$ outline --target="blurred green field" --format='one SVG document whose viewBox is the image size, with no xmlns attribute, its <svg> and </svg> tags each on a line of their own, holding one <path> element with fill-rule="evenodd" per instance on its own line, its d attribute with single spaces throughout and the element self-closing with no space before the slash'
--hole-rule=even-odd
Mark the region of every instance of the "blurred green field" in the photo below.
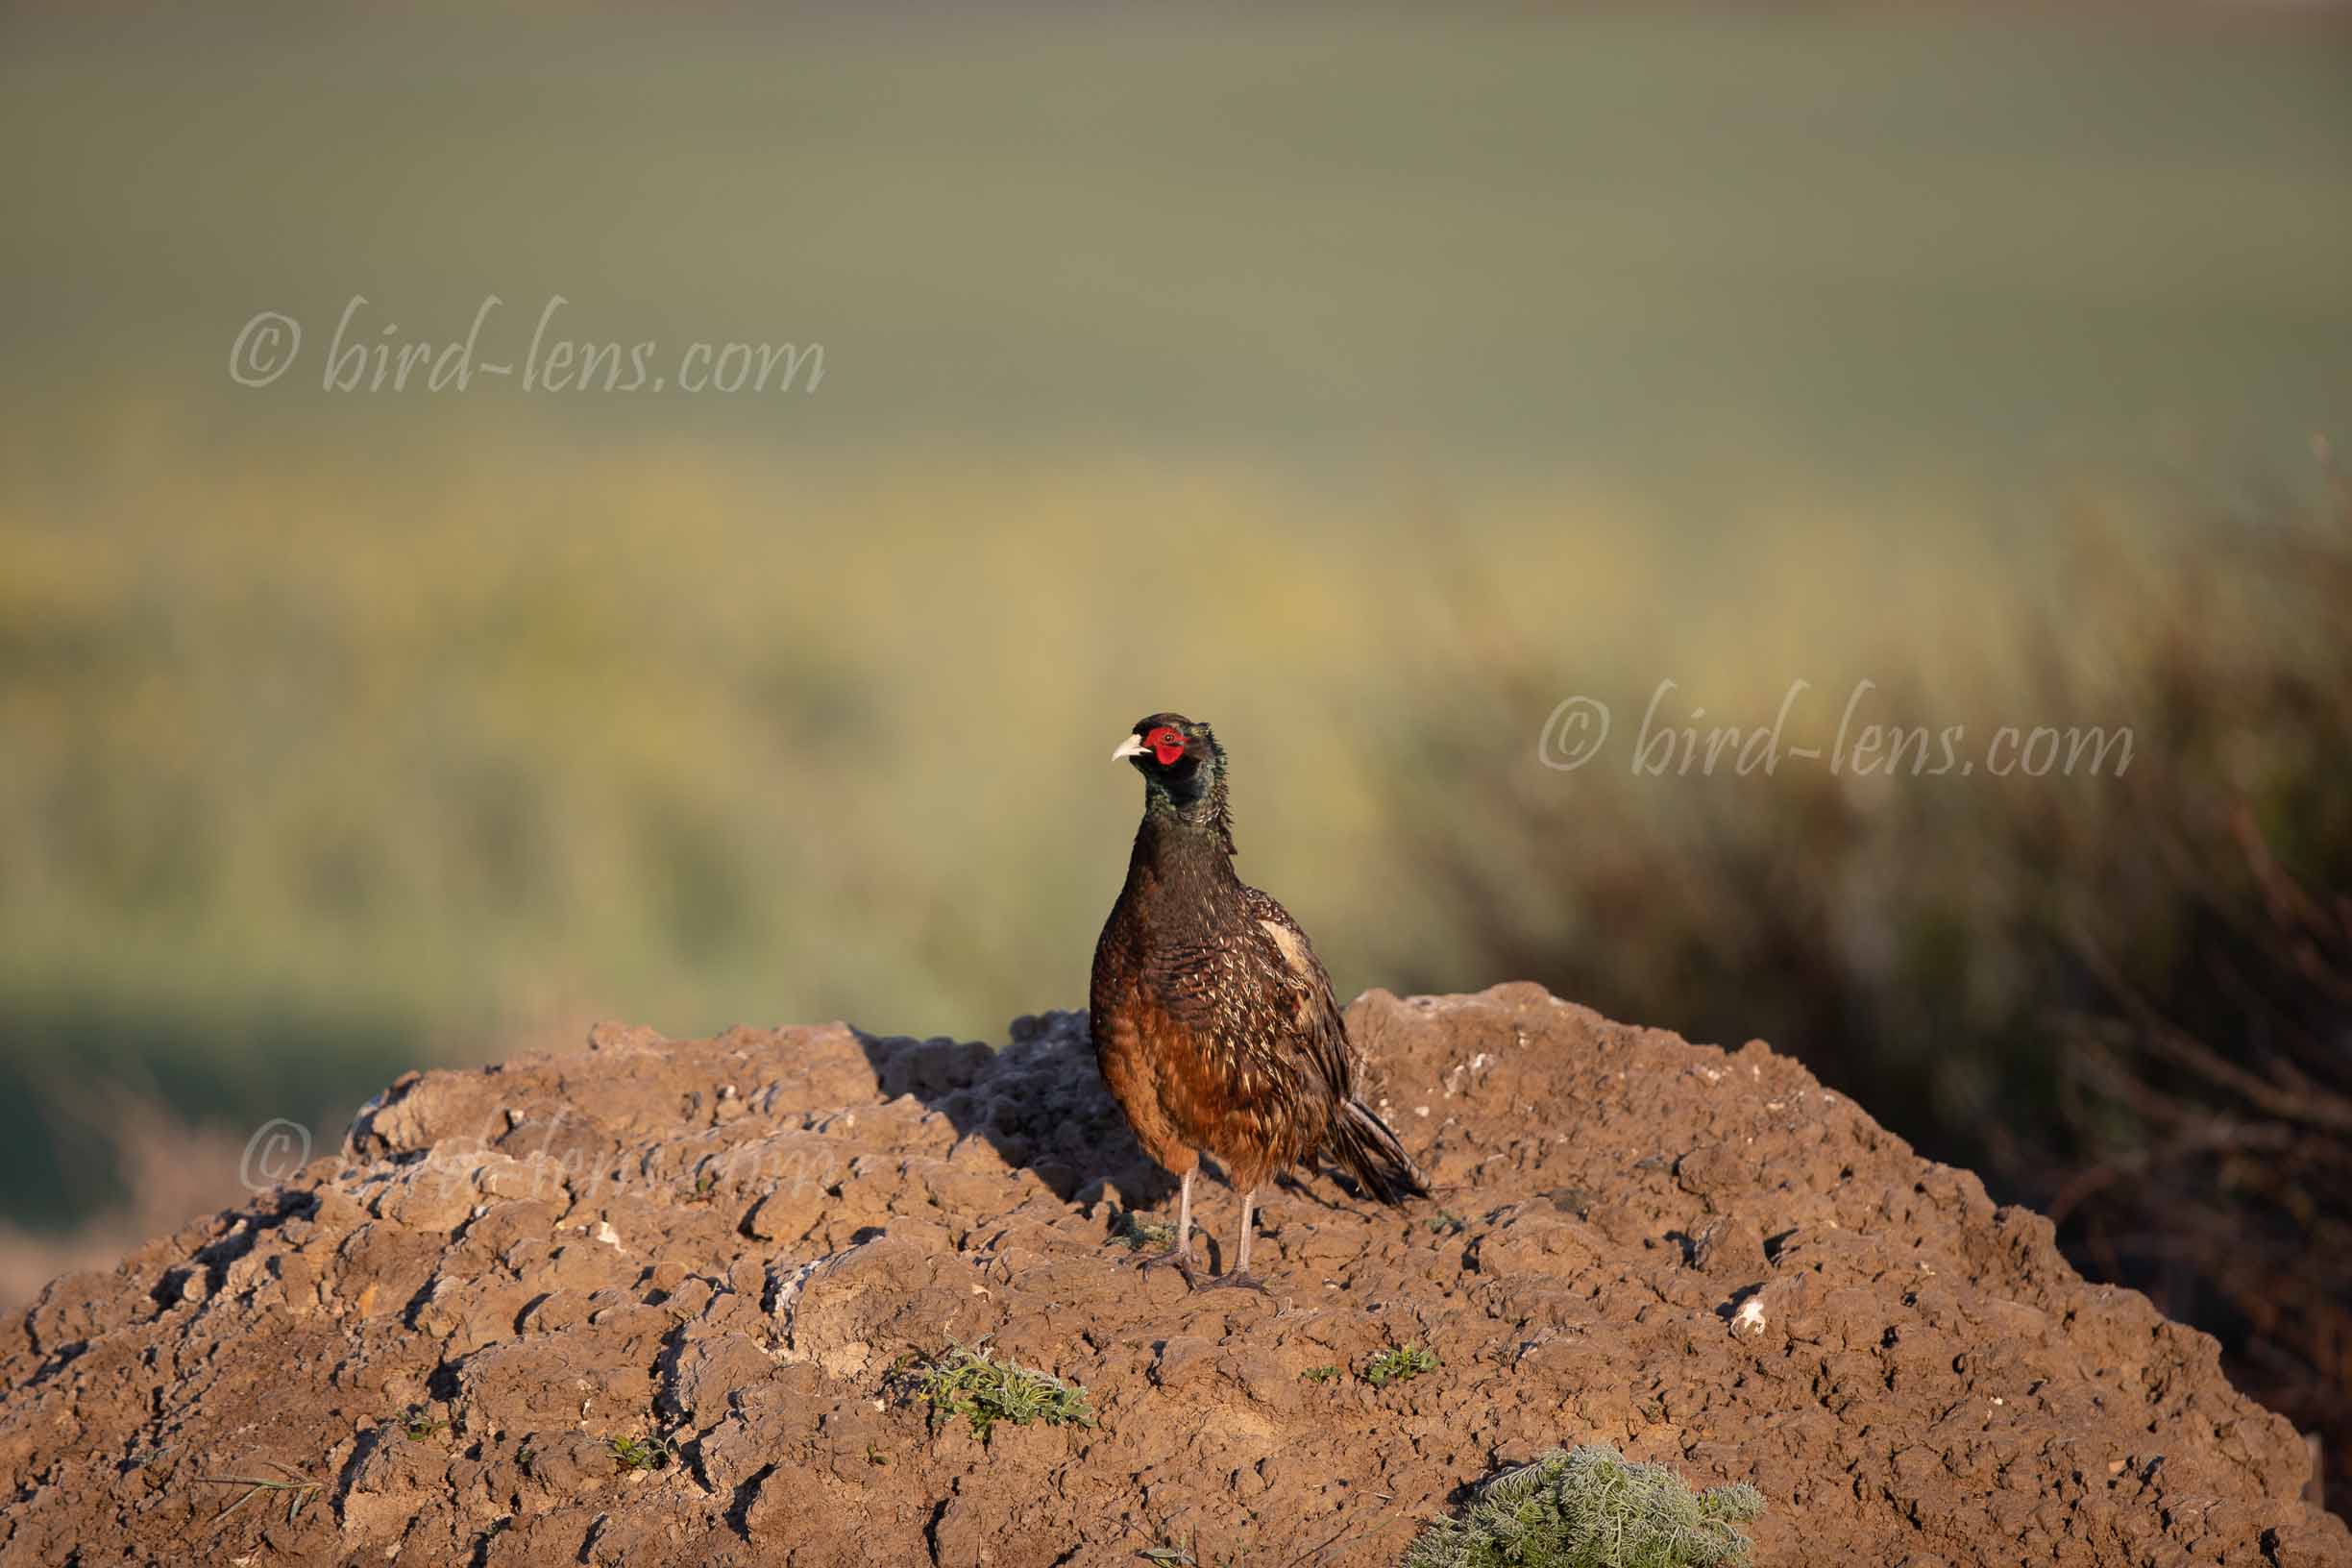
<svg viewBox="0 0 2352 1568">
<path fill-rule="evenodd" d="M 611 1014 L 678 1032 L 843 1015 L 878 1029 L 993 1036 L 1013 1014 L 1074 1002 L 1124 857 L 1138 793 L 1106 750 L 1136 715 L 1170 706 L 1214 719 L 1235 753 L 1242 863 L 1313 930 L 1339 984 L 1489 983 L 1488 946 L 1400 855 L 1397 779 L 1505 631 L 1561 696 L 1676 680 L 1727 717 L 1765 719 L 1790 679 L 1902 681 L 1914 700 L 2000 712 L 2021 630 L 2064 610 L 2049 536 L 2087 510 L 2161 556 L 2152 495 L 2239 504 L 2316 491 L 2307 445 L 2352 408 L 2352 79 L 2340 29 L 2177 18 L 2132 31 L 1949 16 L 1187 21 L 1042 12 L 997 20 L 706 17 L 659 40 L 616 18 L 327 22 L 292 11 L 257 20 L 11 15 L 0 68 L 9 346 L 0 417 L 0 1213 L 57 1228 L 124 1198 L 126 1102 L 228 1136 L 281 1114 L 334 1127 L 364 1093 L 415 1061 L 493 1057 Z M 822 342 L 822 388 L 788 398 L 322 392 L 319 354 L 346 300 L 443 342 L 495 291 L 505 351 L 556 293 L 583 337 Z M 1481 738 L 1571 842 L 1592 826 L 1576 780 L 1533 770 L 1547 701 L 1522 697 Z M 267 389 L 231 384 L 230 342 L 263 308 L 306 323 L 308 359 Z M 1673 820 L 1694 796 L 1661 787 L 1628 808 Z"/>
</svg>

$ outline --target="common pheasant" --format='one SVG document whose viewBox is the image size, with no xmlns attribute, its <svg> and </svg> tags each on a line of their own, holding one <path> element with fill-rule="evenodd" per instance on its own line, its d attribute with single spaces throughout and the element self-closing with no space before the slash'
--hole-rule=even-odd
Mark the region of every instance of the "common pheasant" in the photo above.
<svg viewBox="0 0 2352 1568">
<path fill-rule="evenodd" d="M 1396 1205 L 1429 1190 L 1392 1129 L 1356 1095 L 1354 1056 L 1327 974 L 1299 925 L 1273 897 L 1243 883 L 1234 871 L 1226 755 L 1208 724 L 1164 712 L 1139 722 L 1113 756 L 1132 763 L 1145 780 L 1145 805 L 1124 885 L 1097 943 L 1090 991 L 1090 1026 L 1100 1070 L 1147 1154 L 1182 1180 L 1175 1244 L 1144 1264 L 1168 1263 L 1196 1285 L 1190 1242 L 1193 1188 L 1202 1151 L 1214 1155 L 1242 1197 L 1239 1237 L 1233 1265 L 1213 1284 L 1265 1288 L 1249 1269 L 1258 1189 L 1286 1168 L 1318 1156 L 1330 1158 L 1382 1202 Z"/>
</svg>

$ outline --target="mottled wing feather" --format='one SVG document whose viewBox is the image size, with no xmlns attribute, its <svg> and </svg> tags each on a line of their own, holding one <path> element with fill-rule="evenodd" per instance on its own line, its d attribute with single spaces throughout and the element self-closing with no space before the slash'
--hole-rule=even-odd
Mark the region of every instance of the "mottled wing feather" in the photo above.
<svg viewBox="0 0 2352 1568">
<path fill-rule="evenodd" d="M 1303 930 L 1276 899 L 1256 888 L 1244 888 L 1248 907 L 1281 962 L 1291 997 L 1293 1026 L 1297 1042 L 1315 1066 L 1334 1100 L 1343 1100 L 1353 1093 L 1353 1065 L 1343 1020 L 1327 974 Z"/>
</svg>

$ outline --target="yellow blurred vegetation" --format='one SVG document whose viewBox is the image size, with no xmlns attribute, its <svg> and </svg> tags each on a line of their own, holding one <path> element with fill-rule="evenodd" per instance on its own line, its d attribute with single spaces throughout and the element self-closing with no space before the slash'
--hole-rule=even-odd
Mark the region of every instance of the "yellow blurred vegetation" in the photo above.
<svg viewBox="0 0 2352 1568">
<path fill-rule="evenodd" d="M 1139 801 L 1108 747 L 1138 715 L 1168 706 L 1214 721 L 1234 755 L 1241 865 L 1311 930 L 1342 992 L 1538 978 L 1625 1016 L 1727 1038 L 1764 1032 L 1935 1154 L 1981 1164 L 2003 1194 L 2077 1207 L 2074 1253 L 2221 1334 L 2269 1396 L 2352 1442 L 2340 1317 L 2340 1157 L 2217 1080 L 2167 1078 L 2155 1017 L 2233 1063 L 2325 1085 L 2329 968 L 2290 888 L 2344 885 L 2341 500 L 2306 447 L 2352 410 L 2352 60 L 2331 16 L 1654 12 L 1172 18 L 1128 11 L 870 17 L 826 7 L 701 14 L 657 32 L 632 12 L 558 8 L 12 12 L 0 61 L 0 269 L 11 349 L 0 374 L 0 1176 L 8 1221 L 52 1232 L 114 1208 L 100 1246 L 227 1195 L 244 1131 L 290 1115 L 331 1145 L 355 1103 L 404 1067 L 568 1041 L 596 1014 L 683 1032 L 842 1016 L 876 1029 L 993 1037 L 1011 1015 L 1078 1001 Z M 558 293 L 580 338 L 824 343 L 822 391 L 776 399 L 328 394 L 318 370 L 339 309 L 445 342 L 496 292 L 499 358 Z M 1793 762 L 1775 778 L 1641 779 L 1629 770 L 1642 706 L 1670 678 L 1675 721 L 1756 726 L 1802 678 L 1808 744 L 1865 679 L 1899 723 L 2131 723 L 2142 737 L 2130 780 L 1851 778 Z M 256 310 L 304 321 L 306 357 L 270 388 L 231 385 L 225 354 Z M 1578 693 L 1613 705 L 1609 749 L 1574 774 L 1536 762 L 1545 716 Z M 2249 1302 L 2213 1240 L 2258 1239 L 2274 1303 Z M 15 1280 L 81 1252 L 1 1236 Z"/>
</svg>

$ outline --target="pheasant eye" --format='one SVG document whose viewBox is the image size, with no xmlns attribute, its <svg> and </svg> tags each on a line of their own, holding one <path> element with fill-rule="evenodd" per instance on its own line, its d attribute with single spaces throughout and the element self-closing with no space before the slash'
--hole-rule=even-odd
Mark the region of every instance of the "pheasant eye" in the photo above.
<svg viewBox="0 0 2352 1568">
<path fill-rule="evenodd" d="M 1146 739 L 1161 766 L 1170 766 L 1184 754 L 1186 742 L 1183 737 L 1171 727 L 1163 726 L 1152 731 Z"/>
</svg>

